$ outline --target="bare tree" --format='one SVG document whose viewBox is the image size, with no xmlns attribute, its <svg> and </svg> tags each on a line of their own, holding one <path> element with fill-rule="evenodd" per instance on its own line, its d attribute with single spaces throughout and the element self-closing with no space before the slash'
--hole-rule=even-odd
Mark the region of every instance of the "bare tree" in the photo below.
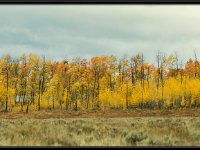
<svg viewBox="0 0 200 150">
<path fill-rule="evenodd" d="M 198 61 L 196 53 L 196 50 L 194 50 L 195 63 L 195 79 L 198 75 L 198 70 L 197 72 L 198 68 L 198 64 L 199 66 Z"/>
</svg>

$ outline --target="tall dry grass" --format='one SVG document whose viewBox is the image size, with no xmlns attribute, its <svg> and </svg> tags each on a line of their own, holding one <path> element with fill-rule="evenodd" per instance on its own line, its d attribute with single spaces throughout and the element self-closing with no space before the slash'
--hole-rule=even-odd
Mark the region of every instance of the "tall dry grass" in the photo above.
<svg viewBox="0 0 200 150">
<path fill-rule="evenodd" d="M 189 146 L 200 145 L 200 119 L 197 117 L 176 117 L 161 118 L 149 117 L 144 118 L 119 118 L 105 119 L 101 118 L 67 119 L 9 119 L 2 119 L 0 122 L 0 145 L 3 146 L 184 146 L 188 145 Z"/>
</svg>

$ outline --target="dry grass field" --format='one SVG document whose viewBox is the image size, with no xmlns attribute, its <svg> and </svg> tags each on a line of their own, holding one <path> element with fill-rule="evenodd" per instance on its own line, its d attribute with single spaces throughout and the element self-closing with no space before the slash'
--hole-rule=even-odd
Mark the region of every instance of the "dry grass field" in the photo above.
<svg viewBox="0 0 200 150">
<path fill-rule="evenodd" d="M 162 109 L 164 110 L 158 109 L 154 109 L 156 110 L 150 109 L 136 109 L 127 111 L 117 110 L 110 110 L 105 112 L 101 111 L 96 111 L 96 112 L 91 110 L 89 111 L 72 111 L 68 112 L 59 110 L 43 111 L 45 110 L 37 111 L 30 111 L 29 113 L 21 112 L 7 112 L 9 113 L 1 112 L 0 115 L 0 119 L 18 119 L 22 118 L 33 119 L 37 119 L 62 118 L 110 118 L 124 118 L 143 117 L 200 117 L 200 109 L 198 108 L 190 108 L 188 109 L 170 109 L 172 110 L 166 109 Z"/>
<path fill-rule="evenodd" d="M 8 113 L 0 116 L 0 145 L 3 146 L 200 146 L 200 117 L 193 117 L 186 113 L 187 115 L 180 116 L 172 115 L 174 112 L 170 115 L 156 116 L 151 115 L 144 117 L 138 116 L 132 112 L 128 113 L 123 112 L 119 113 L 117 118 L 117 112 L 110 113 L 110 115 L 94 113 L 91 113 L 90 117 L 83 114 L 71 114 L 71 118 L 69 114 L 54 112 L 58 116 L 53 115 L 49 112 L 41 112 L 36 115 L 22 114 L 14 114 Z M 142 113 L 145 114 L 144 110 Z"/>
</svg>

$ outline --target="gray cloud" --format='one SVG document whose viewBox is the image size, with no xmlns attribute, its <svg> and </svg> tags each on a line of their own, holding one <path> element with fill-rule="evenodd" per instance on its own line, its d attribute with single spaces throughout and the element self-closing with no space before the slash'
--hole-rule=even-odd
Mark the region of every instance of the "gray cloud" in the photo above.
<svg viewBox="0 0 200 150">
<path fill-rule="evenodd" d="M 65 57 L 84 57 L 89 58 L 95 55 L 115 55 L 122 58 L 124 54 L 131 56 L 140 52 L 144 53 L 146 60 L 153 62 L 155 61 L 155 55 L 158 50 L 162 51 L 168 54 L 173 54 L 175 50 L 179 54 L 180 59 L 185 60 L 193 56 L 193 49 L 197 47 L 197 54 L 200 53 L 200 27 L 200 6 L 189 5 L 185 6 L 177 5 L 159 5 L 155 6 L 151 5 L 83 5 L 40 5 L 42 6 L 34 5 L 0 5 L 0 54 L 12 53 L 12 55 L 16 56 L 22 53 L 35 53 L 41 55 L 45 55 L 52 59 L 61 59 Z"/>
</svg>

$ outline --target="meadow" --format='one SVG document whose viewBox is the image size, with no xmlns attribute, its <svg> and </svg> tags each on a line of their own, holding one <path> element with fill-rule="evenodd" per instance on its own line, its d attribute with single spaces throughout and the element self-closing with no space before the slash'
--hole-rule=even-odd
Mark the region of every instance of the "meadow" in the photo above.
<svg viewBox="0 0 200 150">
<path fill-rule="evenodd" d="M 122 112 L 121 116 L 116 113 L 104 114 L 91 113 L 90 115 L 78 114 L 65 115 L 64 113 L 51 113 L 45 112 L 35 115 L 33 113 L 25 114 L 15 114 L 15 115 L 7 113 L 3 119 L 3 115 L 0 116 L 1 119 L 0 124 L 0 146 L 200 146 L 200 121 L 199 117 L 191 117 L 185 110 L 185 115 L 181 117 L 174 115 L 178 112 L 171 112 L 171 116 L 166 114 L 162 116 L 154 116 L 154 113 L 142 112 L 132 113 L 134 112 Z M 139 114 L 143 115 L 146 114 L 146 117 L 140 117 Z M 13 115 L 16 119 L 12 118 Z"/>
</svg>

